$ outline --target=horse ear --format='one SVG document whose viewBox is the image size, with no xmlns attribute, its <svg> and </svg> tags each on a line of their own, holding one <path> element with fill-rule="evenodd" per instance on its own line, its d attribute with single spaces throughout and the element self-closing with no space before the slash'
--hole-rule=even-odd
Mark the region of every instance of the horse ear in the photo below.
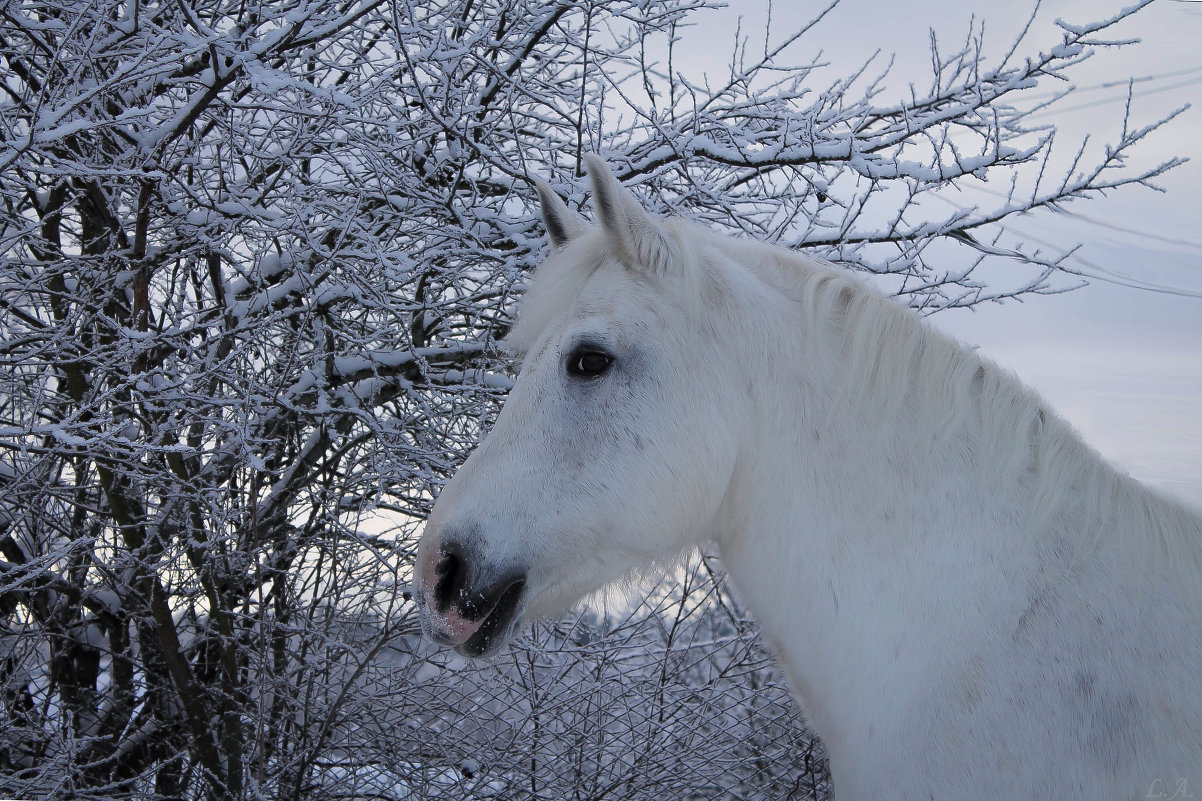
<svg viewBox="0 0 1202 801">
<path fill-rule="evenodd" d="M 674 249 L 671 242 L 662 232 L 654 217 L 647 213 L 631 192 L 621 186 L 602 158 L 589 153 L 583 157 L 591 179 L 598 220 L 606 235 L 610 248 L 622 263 L 632 270 L 645 269 L 657 273 L 664 273 L 674 261 Z"/>
<path fill-rule="evenodd" d="M 545 182 L 537 181 L 536 185 L 540 200 L 543 220 L 553 247 L 558 249 L 584 232 L 589 226 L 582 216 L 569 208 Z"/>
</svg>

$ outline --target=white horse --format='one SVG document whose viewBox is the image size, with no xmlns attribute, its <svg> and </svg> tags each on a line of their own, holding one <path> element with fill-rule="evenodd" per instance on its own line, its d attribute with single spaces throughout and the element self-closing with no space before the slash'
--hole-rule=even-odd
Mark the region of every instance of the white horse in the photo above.
<svg viewBox="0 0 1202 801">
<path fill-rule="evenodd" d="M 553 254 L 534 276 L 508 343 L 523 360 L 519 377 L 494 428 L 441 494 L 419 545 L 416 584 L 427 633 L 469 656 L 496 650 L 522 618 L 558 614 L 585 595 L 649 563 L 665 563 L 703 541 L 715 542 L 734 581 L 771 640 L 813 727 L 825 742 L 839 799 L 1162 799 L 1202 796 L 1202 518 L 1114 471 L 1017 379 L 847 274 L 782 249 L 726 238 L 681 220 L 653 218 L 595 157 L 588 161 L 599 227 L 592 227 L 540 185 Z"/>
</svg>

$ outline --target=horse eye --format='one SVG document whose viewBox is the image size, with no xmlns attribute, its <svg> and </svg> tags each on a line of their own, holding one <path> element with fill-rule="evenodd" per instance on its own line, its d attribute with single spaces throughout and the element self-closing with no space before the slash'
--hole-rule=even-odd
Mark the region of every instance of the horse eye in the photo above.
<svg viewBox="0 0 1202 801">
<path fill-rule="evenodd" d="M 583 377 L 595 377 L 600 375 L 608 369 L 613 360 L 608 354 L 595 350 L 580 349 L 573 352 L 568 362 L 568 372 L 574 376 Z"/>
</svg>

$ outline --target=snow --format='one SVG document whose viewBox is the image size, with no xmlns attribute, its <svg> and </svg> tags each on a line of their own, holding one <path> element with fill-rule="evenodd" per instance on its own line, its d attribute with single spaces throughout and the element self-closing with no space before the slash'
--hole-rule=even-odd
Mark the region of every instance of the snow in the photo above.
<svg viewBox="0 0 1202 801">
<path fill-rule="evenodd" d="M 359 782 L 398 797 L 517 797 L 533 779 L 558 789 L 568 763 L 648 797 L 687 785 L 685 771 L 710 770 L 715 788 L 747 776 L 754 733 L 773 733 L 760 747 L 773 767 L 801 758 L 801 729 L 747 619 L 738 633 L 716 631 L 739 604 L 698 605 L 687 647 L 670 648 L 661 640 L 666 604 L 610 626 L 592 617 L 534 631 L 515 653 L 528 664 L 474 666 L 445 658 L 418 637 L 413 611 L 394 590 L 410 576 L 412 543 L 435 493 L 491 423 L 515 370 L 495 348 L 546 245 L 529 180 L 543 177 L 575 206 L 588 205 L 575 171 L 575 143 L 604 152 L 648 202 L 716 226 L 801 245 L 885 277 L 916 307 L 938 307 L 977 297 L 971 265 L 985 252 L 999 264 L 979 298 L 1037 289 L 1041 260 L 1023 262 L 987 219 L 1021 220 L 1029 198 L 1053 205 L 1063 176 L 1054 157 L 1037 187 L 1041 151 L 1015 106 L 1064 65 L 1024 72 L 1022 59 L 1082 62 L 1099 25 L 1033 29 L 1030 46 L 981 86 L 962 86 L 951 73 L 907 91 L 868 91 L 818 70 L 848 54 L 851 39 L 876 49 L 875 18 L 803 40 L 797 70 L 775 56 L 758 69 L 756 41 L 729 65 L 714 45 L 677 47 L 675 90 L 657 46 L 707 16 L 689 13 L 674 33 L 657 6 L 645 40 L 654 58 L 643 97 L 639 41 L 622 39 L 625 21 L 650 7 L 597 5 L 589 74 L 581 76 L 580 12 L 573 7 L 552 26 L 556 5 L 520 2 L 504 27 L 473 16 L 457 24 L 461 5 L 409 4 L 400 18 L 367 0 L 345 6 L 305 2 L 251 19 L 198 14 L 187 1 L 151 18 L 125 3 L 115 18 L 97 4 L 69 3 L 46 15 L 34 4 L 10 8 L 11 46 L 39 71 L 51 62 L 33 43 L 53 38 L 61 76 L 34 91 L 14 73 L 1 152 L 7 216 L 3 253 L 6 418 L 0 426 L 0 516 L 12 545 L 47 561 L 32 577 L 60 583 L 38 597 L 72 619 L 69 636 L 106 655 L 84 716 L 134 710 L 112 728 L 118 756 L 160 737 L 179 741 L 184 711 L 158 699 L 135 624 L 121 647 L 106 618 L 147 619 L 145 581 L 158 580 L 192 666 L 214 625 L 205 582 L 214 577 L 248 635 L 237 643 L 244 689 L 264 707 L 245 708 L 246 754 L 278 753 L 259 794 L 276 797 L 272 778 L 303 738 L 270 740 L 271 703 L 299 727 L 331 721 L 331 744 L 317 754 L 313 774 L 335 792 Z M 52 634 L 22 595 L 8 620 L 21 662 L 11 675 L 30 689 L 48 749 L 34 767 L 47 782 L 82 749 L 66 721 L 78 712 L 49 676 Z M 98 188 L 126 242 L 93 257 L 79 242 L 80 188 Z M 154 544 L 134 555 L 97 468 L 126 490 Z M 71 183 L 59 258 L 36 254 L 44 210 L 62 179 Z M 143 329 L 125 313 L 140 266 L 150 268 L 152 320 Z M 142 182 L 154 186 L 143 266 L 130 262 Z M 1071 199 L 1098 194 L 1088 151 L 1063 191 Z M 389 674 L 353 671 L 379 641 L 397 649 Z M 265 642 L 278 633 L 287 642 L 284 673 L 275 674 Z M 673 753 L 674 765 L 635 760 L 629 743 L 639 736 L 648 753 Z M 1179 425 L 1172 466 L 1186 465 L 1190 430 Z M 66 391 L 66 365 L 86 379 L 83 403 Z M 1188 409 L 1166 390 L 1145 409 Z M 779 707 L 758 729 L 746 725 L 767 702 Z M 1112 153 L 1139 165 L 1138 154 L 1111 136 Z M 778 8 L 769 48 L 795 12 Z M 976 247 L 947 241 L 957 228 L 972 232 Z M 524 44 L 547 25 L 545 37 L 524 62 Z M 134 671 L 127 698 L 113 664 Z M 724 74 L 707 84 L 690 58 Z M 198 668 L 194 679 L 216 698 L 221 693 Z M 1190 474 L 1186 467 L 1153 471 L 1163 479 Z M 1006 197 L 966 194 L 977 183 Z M 189 750 L 188 776 L 204 774 Z M 1075 398 L 1085 416 L 1108 417 Z"/>
</svg>

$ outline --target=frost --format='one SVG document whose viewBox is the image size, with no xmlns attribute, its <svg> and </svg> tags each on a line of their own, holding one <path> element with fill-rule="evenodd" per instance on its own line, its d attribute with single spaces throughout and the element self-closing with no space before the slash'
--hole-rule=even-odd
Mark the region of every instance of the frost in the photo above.
<svg viewBox="0 0 1202 801">
<path fill-rule="evenodd" d="M 1034 116 L 1051 81 L 1059 88 L 1122 16 L 1029 33 L 1043 43 L 988 64 L 969 43 L 939 50 L 928 85 L 895 90 L 874 61 L 854 76 L 825 75 L 819 60 L 789 65 L 786 49 L 739 48 L 720 82 L 670 73 L 664 48 L 691 46 L 682 36 L 706 1 L 333 3 L 119 4 L 30 1 L 6 6 L 4 45 L 2 331 L 4 362 L 0 442 L 0 593 L 4 792 L 16 796 L 244 798 L 502 798 L 827 797 L 822 759 L 740 605 L 704 561 L 607 619 L 588 614 L 536 628 L 507 661 L 474 666 L 423 641 L 406 587 L 431 501 L 490 426 L 518 368 L 500 349 L 520 294 L 547 251 L 532 180 L 544 179 L 576 209 L 586 205 L 576 149 L 597 150 L 654 209 L 839 260 L 895 290 L 902 302 L 929 311 L 1060 289 L 1072 254 L 1014 241 L 1005 222 L 1156 180 L 1182 160 L 1135 157 L 1153 125 L 1129 121 L 1111 142 L 1063 143 Z M 961 188 L 986 184 L 989 202 L 964 203 Z M 1004 263 L 986 282 L 977 266 Z"/>
</svg>

